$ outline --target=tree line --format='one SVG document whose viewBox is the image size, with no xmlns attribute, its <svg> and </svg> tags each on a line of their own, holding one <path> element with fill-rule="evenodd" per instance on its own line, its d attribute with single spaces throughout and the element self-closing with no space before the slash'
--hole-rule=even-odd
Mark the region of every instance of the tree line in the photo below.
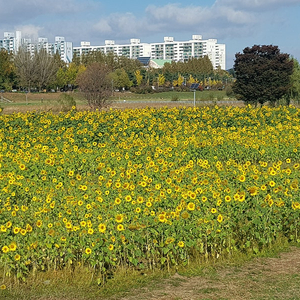
<svg viewBox="0 0 300 300">
<path fill-rule="evenodd" d="M 99 64 L 105 71 L 108 75 L 112 89 L 130 89 L 135 92 L 143 93 L 153 91 L 152 87 L 161 88 L 175 87 L 181 89 L 187 88 L 193 83 L 198 81 L 201 87 L 218 88 L 222 88 L 225 82 L 232 81 L 232 76 L 227 72 L 223 70 L 214 70 L 210 60 L 207 56 L 200 58 L 193 58 L 185 62 L 176 62 L 166 63 L 162 69 L 146 68 L 137 59 L 130 59 L 123 56 L 118 56 L 113 53 L 104 54 L 100 51 L 90 52 L 79 57 L 75 55 L 72 62 L 67 64 L 62 61 L 59 54 L 51 55 L 44 49 L 37 51 L 32 55 L 24 49 L 21 48 L 16 54 L 12 54 L 3 49 L 0 52 L 0 89 L 9 91 L 14 89 L 22 91 L 65 90 L 72 90 L 78 88 L 78 81 L 80 75 L 86 71 L 88 67 L 94 64 Z"/>
<path fill-rule="evenodd" d="M 166 62 L 163 67 L 158 69 L 149 67 L 145 68 L 138 60 L 128 58 L 111 53 L 105 54 L 100 51 L 92 52 L 79 56 L 75 55 L 73 61 L 68 64 L 64 63 L 58 54 L 51 55 L 44 50 L 36 51 L 33 55 L 21 48 L 16 54 L 9 53 L 5 50 L 0 50 L 0 90 L 8 91 L 14 89 L 22 91 L 63 90 L 63 91 L 78 89 L 84 94 L 91 107 L 101 106 L 114 90 L 130 90 L 137 93 L 143 93 L 173 89 L 188 90 L 192 83 L 199 83 L 199 89 L 222 89 L 227 86 L 226 93 L 234 96 L 247 104 L 255 105 L 268 103 L 273 106 L 280 104 L 289 105 L 293 99 L 300 102 L 300 67 L 298 61 L 285 53 L 281 53 L 278 46 L 268 45 L 255 45 L 251 47 L 246 47 L 242 53 L 236 53 L 233 69 L 229 72 L 219 69 L 214 70 L 211 62 L 207 56 L 200 58 L 192 58 L 185 62 Z"/>
</svg>

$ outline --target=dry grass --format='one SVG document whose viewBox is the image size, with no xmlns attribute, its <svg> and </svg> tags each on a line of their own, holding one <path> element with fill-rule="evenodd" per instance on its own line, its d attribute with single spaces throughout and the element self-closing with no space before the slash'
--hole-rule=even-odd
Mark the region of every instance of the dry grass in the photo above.
<svg viewBox="0 0 300 300">
<path fill-rule="evenodd" d="M 247 256 L 239 256 L 231 259 L 204 265 L 192 264 L 188 267 L 171 271 L 172 276 L 165 271 L 159 271 L 142 273 L 138 270 L 120 268 L 104 287 L 98 286 L 92 276 L 91 270 L 83 267 L 77 268 L 74 272 L 69 269 L 41 273 L 35 277 L 29 277 L 25 284 L 7 286 L 6 290 L 0 291 L 0 299 L 20 300 L 18 299 L 47 300 L 139 300 L 209 300 L 229 299 L 234 300 L 272 300 L 279 299 L 283 300 L 300 299 L 300 259 L 300 248 L 292 247 L 285 250 L 281 247 L 281 252 L 270 252 L 271 257 L 261 257 L 250 260 Z"/>
<path fill-rule="evenodd" d="M 60 107 L 59 100 L 61 93 L 28 93 L 27 95 L 24 93 L 2 93 L 3 97 L 13 102 L 0 102 L 0 107 L 3 107 L 3 114 L 21 113 L 25 113 L 29 111 L 35 111 L 40 112 L 51 111 L 56 112 L 60 111 Z M 72 93 L 72 95 L 78 104 L 78 109 L 88 109 L 88 107 L 78 93 Z"/>
<path fill-rule="evenodd" d="M 218 300 L 222 299 L 239 300 L 282 299 L 280 300 L 296 299 L 300 299 L 300 291 L 298 287 L 300 283 L 300 263 L 299 258 L 300 252 L 300 248 L 292 248 L 290 251 L 281 253 L 279 257 L 267 258 L 257 258 L 240 266 L 222 267 L 213 268 L 203 272 L 202 276 L 188 277 L 177 273 L 170 278 L 161 282 L 154 288 L 150 286 L 134 291 L 130 291 L 126 297 L 117 298 L 121 300 L 136 300 L 140 299 L 149 300 L 197 300 L 203 299 Z"/>
<path fill-rule="evenodd" d="M 179 93 L 181 101 L 170 101 L 171 99 L 172 92 L 164 93 L 143 95 L 139 95 L 128 93 L 114 93 L 114 96 L 110 98 L 108 107 L 104 109 L 139 109 L 147 107 L 153 107 L 157 108 L 164 107 L 193 106 L 193 95 L 185 92 Z M 3 107 L 3 113 L 6 114 L 18 113 L 19 112 L 24 113 L 31 111 L 43 112 L 47 111 L 60 112 L 60 106 L 58 102 L 59 98 L 62 93 L 58 92 L 56 93 L 28 93 L 27 95 L 24 93 L 3 93 L 2 96 L 12 101 L 11 103 L 4 102 L 0 102 L 0 107 Z M 70 94 L 76 101 L 78 110 L 88 110 L 90 109 L 79 93 L 74 92 L 70 92 Z M 204 98 L 196 103 L 197 106 L 206 105 L 206 100 L 214 103 L 218 102 L 210 99 L 210 94 L 205 92 L 198 95 Z M 243 102 L 238 102 L 234 105 L 243 106 Z"/>
</svg>

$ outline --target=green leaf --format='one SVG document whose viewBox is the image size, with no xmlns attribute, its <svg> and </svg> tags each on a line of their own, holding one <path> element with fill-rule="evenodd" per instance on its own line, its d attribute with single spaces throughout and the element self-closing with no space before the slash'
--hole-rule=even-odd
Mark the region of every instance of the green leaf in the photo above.
<svg viewBox="0 0 300 300">
<path fill-rule="evenodd" d="M 169 250 L 168 248 L 163 248 L 163 253 L 166 254 L 170 251 Z"/>
<path fill-rule="evenodd" d="M 141 257 L 142 255 L 142 251 L 139 249 L 138 248 L 135 252 L 135 254 L 137 257 Z"/>
</svg>

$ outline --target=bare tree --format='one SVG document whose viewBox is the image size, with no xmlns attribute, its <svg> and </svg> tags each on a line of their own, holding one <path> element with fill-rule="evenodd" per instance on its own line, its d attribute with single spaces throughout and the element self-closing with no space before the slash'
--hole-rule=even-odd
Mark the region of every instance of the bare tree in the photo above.
<svg viewBox="0 0 300 300">
<path fill-rule="evenodd" d="M 58 72 L 59 67 L 59 63 L 53 56 L 48 53 L 47 53 L 45 49 L 42 49 L 34 54 L 34 62 L 36 77 L 36 84 L 37 86 L 40 90 L 50 84 L 50 83 L 55 81 L 57 72 Z"/>
<path fill-rule="evenodd" d="M 107 105 L 109 96 L 111 96 L 112 92 L 112 85 L 108 75 L 110 74 L 110 69 L 107 65 L 98 63 L 94 63 L 89 65 L 85 71 L 79 75 L 77 81 L 79 88 L 83 95 L 86 99 L 89 105 L 92 109 L 101 108 Z"/>
<path fill-rule="evenodd" d="M 16 69 L 16 73 L 19 77 L 20 83 L 21 86 L 27 88 L 29 92 L 31 88 L 35 83 L 36 76 L 34 58 L 29 52 L 22 48 L 20 48 L 14 58 L 14 62 Z"/>
<path fill-rule="evenodd" d="M 39 90 L 46 87 L 50 84 L 55 81 L 57 72 L 59 68 L 59 63 L 57 59 L 53 56 L 47 53 L 45 49 L 41 49 L 40 51 L 36 51 L 33 55 L 29 53 L 26 49 L 20 48 L 18 52 L 14 57 L 14 61 L 16 68 L 16 72 L 19 77 L 21 86 L 25 87 L 30 91 L 32 87 L 40 88 Z"/>
</svg>

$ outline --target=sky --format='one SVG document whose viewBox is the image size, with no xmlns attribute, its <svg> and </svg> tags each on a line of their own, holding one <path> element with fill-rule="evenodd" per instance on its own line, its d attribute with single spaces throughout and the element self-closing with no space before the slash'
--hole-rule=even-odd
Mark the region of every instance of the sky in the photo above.
<svg viewBox="0 0 300 300">
<path fill-rule="evenodd" d="M 137 38 L 146 43 L 163 42 L 164 37 L 174 37 L 174 41 L 183 41 L 190 40 L 194 34 L 202 35 L 203 39 L 217 39 L 218 43 L 226 45 L 226 69 L 232 68 L 236 53 L 242 53 L 244 48 L 256 45 L 277 45 L 281 52 L 289 54 L 300 62 L 300 0 L 206 0 L 173 2 L 173 0 L 116 0 L 112 1 L 102 0 L 0 0 L 0 39 L 5 32 L 22 31 L 22 37 L 29 37 L 35 39 L 39 37 L 47 37 L 50 42 L 54 42 L 54 36 L 64 36 L 67 41 L 73 42 L 73 46 L 80 46 L 80 41 L 88 41 L 94 46 L 104 45 L 105 40 L 115 40 L 115 44 L 124 43 L 128 44 L 131 38 Z"/>
</svg>

